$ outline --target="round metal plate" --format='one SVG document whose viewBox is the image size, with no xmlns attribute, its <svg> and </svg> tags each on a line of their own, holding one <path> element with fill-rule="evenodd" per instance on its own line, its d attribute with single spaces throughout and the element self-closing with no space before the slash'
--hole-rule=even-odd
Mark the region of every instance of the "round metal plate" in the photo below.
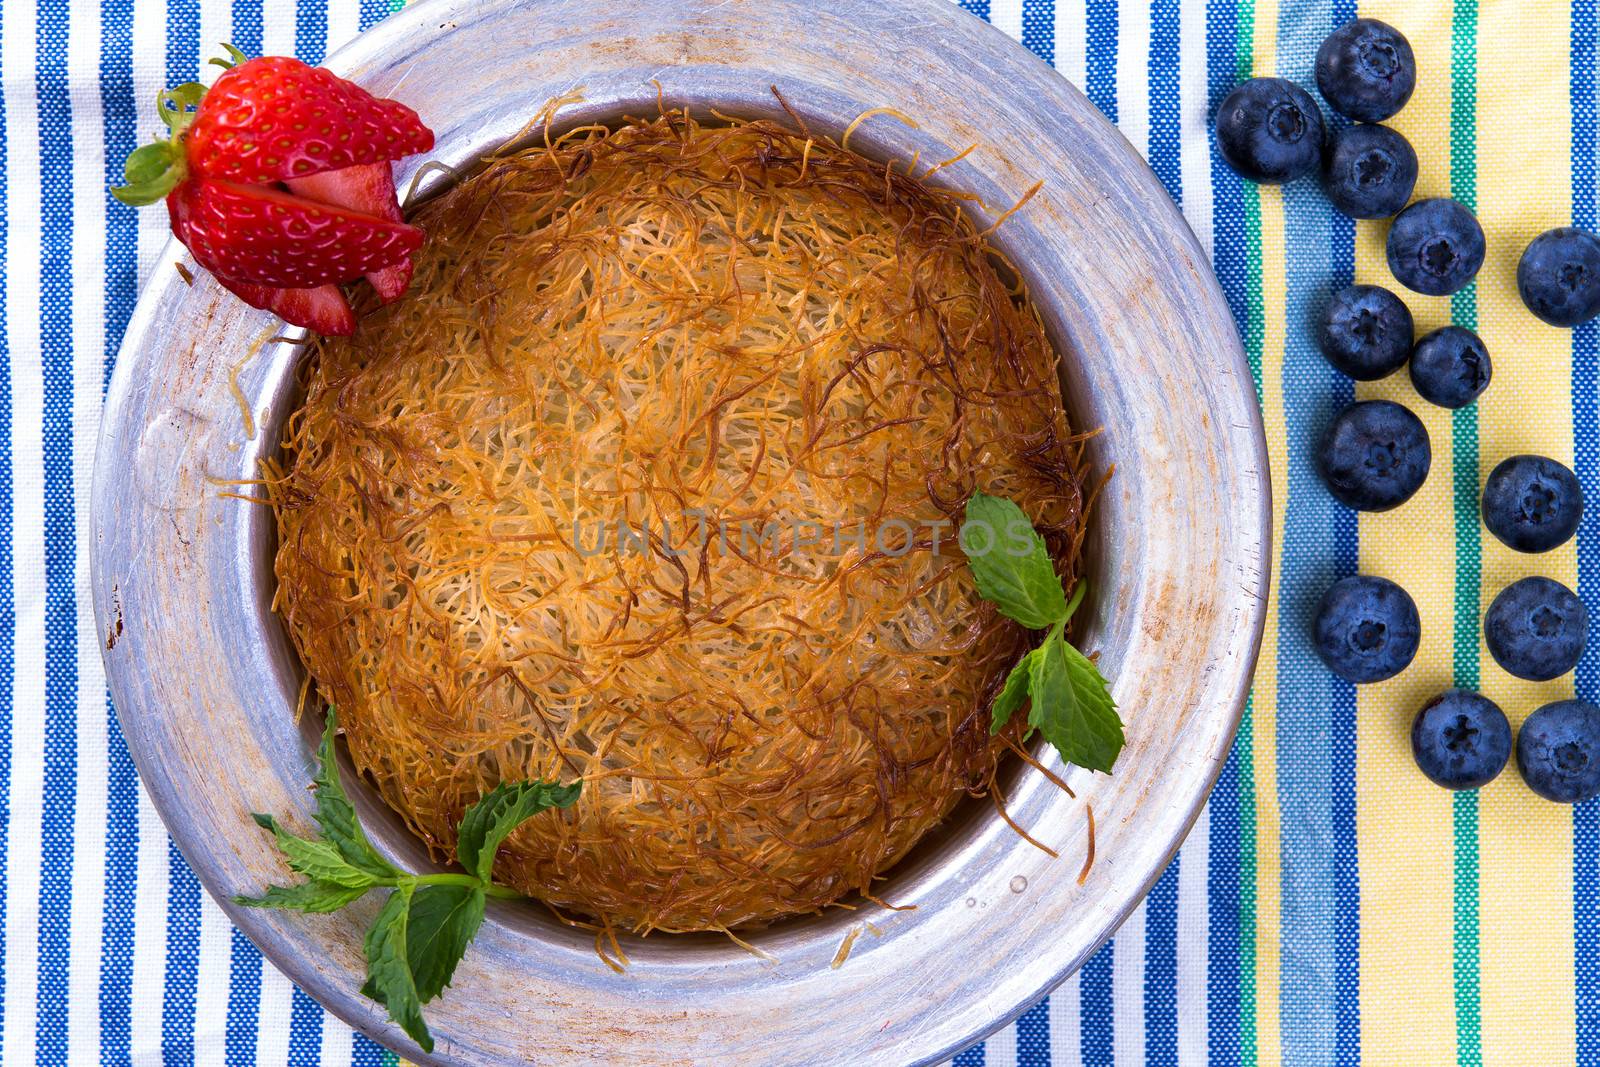
<svg viewBox="0 0 1600 1067">
<path fill-rule="evenodd" d="M 1062 855 L 1054 861 L 1009 830 L 991 808 L 973 804 L 883 883 L 882 894 L 914 911 L 835 911 L 751 936 L 770 962 L 716 938 L 658 936 L 630 944 L 627 973 L 607 970 L 587 934 L 558 925 L 538 906 L 497 904 L 446 994 L 425 1009 L 438 1049 L 425 1057 L 361 995 L 363 938 L 376 898 L 329 917 L 239 910 L 227 898 L 288 877 L 250 811 L 274 812 L 308 825 L 312 724 L 293 721 L 301 670 L 271 612 L 270 513 L 226 495 L 226 480 L 253 478 L 292 403 L 296 346 L 276 343 L 239 365 L 272 320 L 227 296 L 202 272 L 192 288 L 173 269 L 184 250 L 168 246 L 129 326 L 107 400 L 94 489 L 93 585 L 109 680 L 125 735 L 149 793 L 198 877 L 274 964 L 343 1019 L 420 1063 L 917 1064 L 936 1062 L 1013 1018 L 1082 963 L 1144 896 L 1195 818 L 1233 738 L 1261 638 L 1270 519 L 1264 440 L 1253 387 L 1229 312 L 1204 255 L 1151 171 L 1083 96 L 1022 48 L 944 0 L 704 0 L 663 5 L 655 0 L 430 0 L 389 19 L 329 61 L 331 68 L 415 107 L 439 134 L 435 158 L 462 165 L 516 134 L 552 97 L 582 91 L 563 123 L 654 112 L 658 85 L 667 103 L 743 116 L 779 116 L 775 85 L 812 127 L 836 136 L 861 112 L 889 105 L 919 120 L 916 130 L 883 116 L 864 122 L 851 146 L 879 158 L 941 160 L 980 146 L 937 180 L 983 197 L 975 215 L 988 221 L 1042 178 L 1043 190 L 999 231 L 999 242 L 1022 270 L 1059 349 L 1074 423 L 1104 427 L 1091 460 L 1117 469 L 1096 514 L 1086 646 L 1098 650 L 1128 725 L 1129 743 L 1112 777 L 1070 772 L 1075 800 L 1032 771 L 1016 770 L 1008 794 L 1013 818 Z M 426 864 L 418 846 L 366 789 L 350 782 L 379 846 L 405 862 Z M 1096 813 L 1098 857 L 1081 885 L 1088 805 Z M 848 931 L 872 922 L 841 967 L 830 966 Z M 228 385 L 234 370 L 251 411 L 249 420 Z"/>
</svg>

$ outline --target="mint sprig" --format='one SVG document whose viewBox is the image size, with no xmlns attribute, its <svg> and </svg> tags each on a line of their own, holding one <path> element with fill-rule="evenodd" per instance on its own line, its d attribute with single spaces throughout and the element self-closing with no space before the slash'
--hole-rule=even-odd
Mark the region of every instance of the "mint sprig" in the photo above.
<svg viewBox="0 0 1600 1067">
<path fill-rule="evenodd" d="M 468 873 L 409 874 L 382 857 L 368 839 L 341 784 L 335 755 L 336 713 L 331 707 L 318 752 L 319 767 L 313 782 L 319 838 L 304 838 L 290 833 L 270 815 L 253 814 L 256 823 L 272 833 L 290 868 L 307 880 L 292 886 L 271 886 L 259 897 L 235 896 L 234 902 L 243 906 L 325 913 L 339 910 L 377 888 L 392 889 L 363 941 L 369 970 L 362 993 L 386 1007 L 391 1018 L 428 1053 L 435 1045 L 421 1014 L 422 1005 L 441 995 L 485 918 L 487 898 L 520 899 L 520 892 L 491 881 L 492 862 L 500 845 L 525 819 L 551 808 L 569 808 L 579 796 L 581 782 L 567 786 L 541 781 L 502 783 L 467 810 L 458 832 L 458 859 Z"/>
<path fill-rule="evenodd" d="M 1067 762 L 1092 770 L 1109 773 L 1126 740 L 1108 684 L 1094 663 L 1064 638 L 1065 627 L 1082 600 L 1086 588 L 1081 582 L 1068 598 L 1043 541 L 1020 508 L 1010 500 L 977 492 L 968 500 L 961 542 L 980 594 L 1006 616 L 1031 629 L 1048 631 L 1042 643 L 1028 653 L 1013 667 L 991 708 L 991 734 L 998 733 L 1027 700 L 1029 733 L 1037 728 Z"/>
</svg>

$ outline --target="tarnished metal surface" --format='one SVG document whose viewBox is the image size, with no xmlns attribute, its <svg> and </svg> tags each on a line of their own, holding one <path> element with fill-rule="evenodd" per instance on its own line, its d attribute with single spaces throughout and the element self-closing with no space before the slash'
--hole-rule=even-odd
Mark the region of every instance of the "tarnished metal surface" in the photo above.
<svg viewBox="0 0 1600 1067">
<path fill-rule="evenodd" d="M 763 961 L 718 938 L 656 937 L 628 946 L 635 964 L 619 976 L 601 964 L 587 935 L 557 925 L 538 907 L 497 904 L 445 996 L 425 1010 L 439 1047 L 425 1058 L 360 994 L 363 932 L 378 906 L 375 897 L 332 917 L 226 909 L 275 964 L 342 1018 L 423 1063 L 906 1064 L 933 1062 L 1011 1019 L 1082 963 L 1139 901 L 1187 832 L 1229 748 L 1260 642 L 1270 518 L 1264 444 L 1252 384 L 1228 310 L 1203 254 L 1147 166 L 1080 94 L 1016 44 L 942 0 L 700 0 L 665 5 L 654 0 L 430 0 L 393 17 L 333 58 L 328 65 L 415 107 L 439 134 L 438 159 L 462 164 L 517 132 L 550 98 L 580 89 L 585 99 L 564 120 L 654 111 L 658 81 L 667 102 L 749 116 L 779 114 L 768 86 L 777 85 L 811 125 L 836 135 L 861 111 L 892 105 L 922 122 L 915 131 L 885 117 L 865 122 L 851 145 L 879 157 L 943 159 L 974 143 L 981 147 L 938 179 L 982 196 L 991 218 L 1041 178 L 1044 190 L 999 232 L 1065 355 L 1065 380 L 1076 425 L 1105 427 L 1091 458 L 1117 470 L 1096 517 L 1086 647 L 1099 650 L 1130 731 L 1115 777 L 1070 772 L 1073 800 L 1031 770 L 1010 780 L 1010 808 L 1017 821 L 1062 854 L 1054 861 L 1017 837 L 989 808 L 974 804 L 882 885 L 882 895 L 915 911 L 843 911 L 791 923 L 750 938 L 776 962 Z M 149 792 L 201 881 L 221 899 L 286 877 L 250 810 L 308 816 L 311 725 L 292 721 L 300 669 L 270 613 L 270 514 L 217 483 L 252 477 L 287 415 L 296 349 L 272 344 L 238 372 L 260 433 L 250 438 L 228 376 L 271 320 L 229 298 L 203 274 L 191 289 L 175 272 L 176 245 L 165 252 L 131 322 L 106 405 L 94 492 L 94 590 L 110 682 L 125 734 Z M 420 849 L 363 787 L 356 800 L 385 851 L 421 865 Z M 1097 813 L 1098 859 L 1080 887 L 1088 803 Z M 868 919 L 882 934 L 859 936 L 842 967 L 830 967 L 846 934 Z"/>
</svg>

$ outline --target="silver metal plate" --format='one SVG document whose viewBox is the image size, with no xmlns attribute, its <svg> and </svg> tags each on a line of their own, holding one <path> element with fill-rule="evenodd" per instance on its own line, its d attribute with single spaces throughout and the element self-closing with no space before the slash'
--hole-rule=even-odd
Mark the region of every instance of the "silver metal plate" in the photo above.
<svg viewBox="0 0 1600 1067">
<path fill-rule="evenodd" d="M 449 990 L 425 1009 L 438 1049 L 425 1057 L 358 990 L 363 980 L 362 936 L 378 900 L 327 917 L 239 910 L 227 898 L 287 877 L 251 810 L 308 820 L 313 724 L 293 721 L 301 670 L 270 608 L 270 513 L 223 494 L 271 451 L 292 400 L 296 346 L 273 344 L 239 368 L 250 344 L 274 323 L 225 294 L 202 271 L 192 288 L 173 269 L 184 250 L 169 244 L 131 320 L 106 404 L 94 489 L 93 585 L 109 680 L 124 732 L 149 793 L 200 880 L 273 963 L 341 1018 L 418 1062 L 445 1064 L 919 1064 L 935 1062 L 1010 1020 L 1077 968 L 1138 903 L 1184 838 L 1225 758 L 1240 715 L 1263 629 L 1270 512 L 1265 443 L 1253 387 L 1229 311 L 1203 253 L 1149 168 L 1082 95 L 1021 47 L 944 0 L 691 0 L 429 0 L 392 17 L 329 60 L 330 68 L 415 107 L 439 134 L 435 158 L 462 166 L 518 132 L 552 97 L 582 91 L 565 121 L 653 113 L 657 100 L 742 116 L 779 116 L 775 85 L 814 128 L 836 136 L 862 111 L 890 105 L 919 120 L 916 130 L 883 116 L 863 123 L 851 146 L 879 158 L 940 160 L 980 146 L 938 180 L 982 196 L 987 221 L 1043 178 L 1043 191 L 999 231 L 1064 355 L 1064 380 L 1075 425 L 1104 427 L 1091 460 L 1117 469 L 1095 517 L 1086 646 L 1098 650 L 1129 728 L 1115 776 L 1066 773 L 1077 799 L 1018 767 L 1008 793 L 1013 817 L 1062 856 L 1051 861 L 982 805 L 969 805 L 883 884 L 883 895 L 915 911 L 842 911 L 782 924 L 751 939 L 776 962 L 763 961 L 718 938 L 655 936 L 628 946 L 634 965 L 620 976 L 603 966 L 588 935 L 556 924 L 540 907 L 496 904 Z M 426 864 L 419 847 L 367 789 L 351 785 L 379 846 L 408 863 Z M 1098 859 L 1080 886 L 1089 804 L 1096 812 Z M 842 967 L 830 966 L 847 932 L 869 920 L 882 933 L 860 936 Z M 253 436 L 228 384 L 235 367 L 258 431 Z"/>
</svg>

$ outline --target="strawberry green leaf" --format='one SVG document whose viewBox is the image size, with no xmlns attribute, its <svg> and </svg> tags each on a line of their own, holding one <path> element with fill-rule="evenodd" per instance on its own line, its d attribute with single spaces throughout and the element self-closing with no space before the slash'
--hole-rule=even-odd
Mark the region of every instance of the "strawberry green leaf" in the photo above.
<svg viewBox="0 0 1600 1067">
<path fill-rule="evenodd" d="M 370 874 L 378 881 L 392 881 L 403 873 L 377 853 L 362 829 L 353 806 L 342 788 L 338 768 L 334 741 L 337 729 L 336 709 L 329 707 L 325 728 L 318 750 L 318 769 L 313 783 L 317 804 L 315 817 L 326 840 L 332 844 L 350 865 Z"/>
<path fill-rule="evenodd" d="M 198 82 L 190 81 L 157 93 L 157 113 L 168 129 L 174 132 L 180 132 L 192 123 L 200 102 L 207 89 Z"/>
<path fill-rule="evenodd" d="M 996 605 L 1001 613 L 1031 629 L 1044 629 L 1068 618 L 1068 605 L 1043 539 L 1038 535 L 1020 508 L 1013 501 L 976 492 L 968 501 L 960 542 L 981 595 Z"/>
<path fill-rule="evenodd" d="M 455 969 L 484 920 L 487 897 L 481 888 L 450 885 L 428 885 L 418 888 L 410 905 L 407 956 L 419 1000 L 426 1003 L 439 995 L 450 983 Z"/>
<path fill-rule="evenodd" d="M 208 60 L 209 64 L 218 66 L 226 69 L 230 69 L 246 61 L 249 57 L 231 43 L 224 42 L 220 45 L 228 54 L 228 59 L 213 57 Z"/>
<path fill-rule="evenodd" d="M 163 140 L 139 147 L 130 154 L 124 165 L 125 185 L 111 188 L 111 193 L 121 202 L 135 207 L 156 203 L 168 195 L 186 176 L 187 170 L 181 149 L 169 141 Z"/>
<path fill-rule="evenodd" d="M 421 1014 L 421 1001 L 408 957 L 409 919 L 414 887 L 408 883 L 398 887 L 388 898 L 366 934 L 364 945 L 368 968 L 368 979 L 362 989 L 363 994 L 385 1006 L 391 1018 L 426 1052 L 432 1052 L 434 1043 Z"/>
<path fill-rule="evenodd" d="M 1038 658 L 1042 650 L 1037 648 L 1024 655 L 1012 669 L 991 708 L 991 735 L 996 734 L 1004 727 L 1028 695 L 1033 661 Z"/>
<path fill-rule="evenodd" d="M 1038 729 L 1066 761 L 1088 769 L 1109 773 L 1124 744 L 1124 732 L 1106 681 L 1093 662 L 1064 640 L 1057 628 L 1031 657 L 1029 725 Z"/>
<path fill-rule="evenodd" d="M 272 909 L 295 910 L 311 913 L 328 913 L 336 911 L 365 895 L 370 886 L 353 887 L 314 880 L 292 886 L 271 886 L 259 897 L 235 896 L 232 901 L 242 906 Z"/>
<path fill-rule="evenodd" d="M 504 839 L 529 817 L 552 807 L 567 808 L 578 798 L 581 782 L 566 786 L 544 781 L 527 781 L 515 783 L 503 783 L 485 795 L 465 813 L 458 831 L 458 857 L 463 867 L 484 882 L 489 881 L 496 852 Z"/>
</svg>

